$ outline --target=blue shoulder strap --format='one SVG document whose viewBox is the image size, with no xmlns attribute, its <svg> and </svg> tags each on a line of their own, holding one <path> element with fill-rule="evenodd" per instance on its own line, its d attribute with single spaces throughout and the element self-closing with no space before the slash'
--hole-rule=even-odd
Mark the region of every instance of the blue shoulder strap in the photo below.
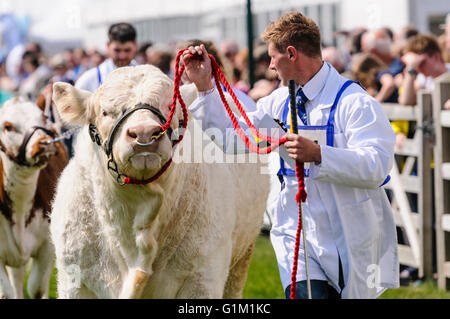
<svg viewBox="0 0 450 319">
<path fill-rule="evenodd" d="M 331 108 L 328 120 L 327 127 L 327 145 L 334 145 L 334 120 L 337 107 L 338 104 L 341 97 L 343 93 L 346 89 L 349 86 L 353 83 L 360 85 L 359 82 L 354 81 L 350 80 L 347 80 L 340 89 L 337 94 L 333 104 Z"/>
</svg>

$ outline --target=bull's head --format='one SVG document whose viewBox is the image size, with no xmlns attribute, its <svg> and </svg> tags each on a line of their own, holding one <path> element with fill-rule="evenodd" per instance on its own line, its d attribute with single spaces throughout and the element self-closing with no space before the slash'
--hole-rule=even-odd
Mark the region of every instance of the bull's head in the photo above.
<svg viewBox="0 0 450 319">
<path fill-rule="evenodd" d="M 43 112 L 36 104 L 21 98 L 15 98 L 6 102 L 0 110 L 0 148 L 7 157 L 18 165 L 29 167 L 42 168 L 47 164 L 48 158 L 56 152 L 56 147 L 52 144 L 47 145 L 45 142 L 52 139 L 54 135 L 54 131 L 49 127 Z"/>
<path fill-rule="evenodd" d="M 101 87 L 93 94 L 85 91 L 79 90 L 68 84 L 55 82 L 53 90 L 53 99 L 61 116 L 64 121 L 72 124 L 90 126 L 92 137 L 104 148 L 105 160 L 113 158 L 119 172 L 131 178 L 139 180 L 145 180 L 155 175 L 172 156 L 172 142 L 169 134 L 161 134 L 161 126 L 168 116 L 172 98 L 173 85 L 171 80 L 157 68 L 149 65 L 134 67 L 123 67 L 112 72 Z M 182 115 L 178 108 L 171 125 L 171 129 L 177 129 Z M 109 167 L 112 163 L 103 163 Z"/>
</svg>

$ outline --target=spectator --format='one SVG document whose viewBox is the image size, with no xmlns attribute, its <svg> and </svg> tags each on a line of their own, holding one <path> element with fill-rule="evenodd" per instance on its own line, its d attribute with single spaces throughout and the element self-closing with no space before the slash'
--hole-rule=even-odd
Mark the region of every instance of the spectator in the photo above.
<svg viewBox="0 0 450 319">
<path fill-rule="evenodd" d="M 147 50 L 154 44 L 151 42 L 146 42 L 140 46 L 138 50 L 135 58 L 138 64 L 143 65 L 141 64 L 146 64 L 148 63 L 147 58 Z"/>
<path fill-rule="evenodd" d="M 443 34 L 439 37 L 441 49 L 443 54 L 443 58 L 446 63 L 450 63 L 450 13 L 448 13 L 446 17 L 446 23 L 441 27 L 445 30 Z"/>
<path fill-rule="evenodd" d="M 270 62 L 270 58 L 268 54 L 268 49 L 266 44 L 258 44 L 254 49 L 254 54 L 253 52 L 254 60 L 255 80 L 266 79 L 267 77 L 267 73 L 268 69 L 272 73 L 274 73 L 274 71 L 269 69 Z M 268 76 L 271 77 L 273 76 Z"/>
<path fill-rule="evenodd" d="M 417 91 L 421 89 L 434 90 L 434 79 L 443 74 L 450 71 L 450 64 L 444 62 L 439 45 L 435 36 L 431 35 L 418 35 L 411 38 L 408 42 L 404 50 L 404 54 L 402 58 L 403 63 L 406 65 L 406 71 L 402 85 L 401 93 L 399 99 L 399 103 L 407 105 L 416 105 L 416 99 Z"/>
<path fill-rule="evenodd" d="M 49 59 L 49 65 L 53 72 L 52 82 L 65 82 L 69 83 L 73 85 L 74 83 L 71 77 L 68 76 L 69 69 L 68 68 L 68 64 L 66 60 L 65 59 L 63 54 L 58 54 Z"/>
<path fill-rule="evenodd" d="M 231 64 L 235 64 L 234 63 L 235 58 L 239 51 L 239 47 L 237 43 L 235 41 L 231 40 L 226 40 L 221 43 L 220 48 L 220 54 L 226 58 Z"/>
<path fill-rule="evenodd" d="M 22 61 L 22 69 L 24 80 L 20 84 L 19 90 L 19 94 L 28 98 L 31 100 L 35 100 L 40 93 L 40 92 L 46 85 L 50 79 L 52 75 L 51 71 L 49 67 L 43 63 L 41 63 L 39 54 L 36 52 L 26 51 L 23 56 Z"/>
<path fill-rule="evenodd" d="M 138 65 L 134 58 L 137 50 L 136 31 L 132 25 L 127 23 L 118 23 L 110 26 L 108 33 L 109 40 L 106 45 L 109 58 L 100 65 L 85 72 L 78 80 L 75 85 L 77 88 L 93 92 L 100 86 L 108 74 L 118 67 L 130 66 L 134 66 Z"/>
<path fill-rule="evenodd" d="M 235 57 L 234 62 L 234 68 L 235 66 L 234 72 L 233 87 L 242 91 L 245 93 L 248 93 L 250 89 L 250 85 L 248 82 L 248 49 L 243 49 L 238 52 Z"/>
<path fill-rule="evenodd" d="M 270 64 L 270 57 L 268 54 L 268 49 L 267 44 L 263 43 L 257 46 L 254 51 L 255 75 L 255 81 L 253 88 L 249 91 L 248 95 L 255 101 L 257 101 L 261 98 L 267 96 L 280 86 L 280 81 L 275 71 L 269 68 Z"/>
<path fill-rule="evenodd" d="M 392 50 L 392 40 L 386 32 L 381 29 L 377 30 L 369 31 L 365 33 L 362 37 L 361 42 L 363 52 L 372 54 L 379 58 L 383 63 L 387 65 L 392 76 L 394 77 L 402 72 L 404 67 L 400 59 L 394 56 Z"/>
<path fill-rule="evenodd" d="M 415 27 L 411 26 L 406 26 L 402 28 L 394 35 L 393 50 L 394 55 L 398 57 L 402 55 L 402 52 L 408 40 L 412 37 L 419 34 L 419 32 Z"/>
<path fill-rule="evenodd" d="M 106 58 L 105 57 L 104 55 L 97 50 L 95 49 L 89 49 L 91 50 L 87 50 L 87 56 L 88 60 L 86 65 L 87 65 L 92 68 L 95 68 L 104 62 Z"/>
<path fill-rule="evenodd" d="M 164 73 L 173 79 L 173 75 L 171 71 L 171 62 L 173 58 L 173 54 L 169 47 L 165 45 L 158 44 L 150 47 L 146 50 L 146 59 L 147 63 L 156 66 Z"/>
<path fill-rule="evenodd" d="M 323 60 L 329 63 L 341 74 L 346 71 L 346 60 L 344 55 L 336 47 L 330 46 L 329 47 L 325 47 L 322 51 L 322 56 Z"/>
<path fill-rule="evenodd" d="M 352 70 L 353 79 L 360 82 L 365 87 L 369 94 L 373 96 L 377 101 L 381 102 L 398 103 L 398 91 L 394 83 L 394 79 L 390 73 L 386 65 L 379 59 L 375 56 L 370 54 L 362 54 L 354 63 Z"/>
<path fill-rule="evenodd" d="M 386 26 L 381 28 L 380 29 L 380 30 L 386 33 L 391 41 L 392 43 L 394 40 L 394 34 L 391 28 L 390 28 Z"/>
<path fill-rule="evenodd" d="M 357 58 L 352 68 L 352 76 L 353 80 L 359 81 L 366 89 L 368 93 L 374 97 L 378 102 L 398 103 L 398 90 L 394 83 L 394 79 L 385 64 L 375 56 L 370 54 L 364 54 Z M 396 146 L 401 149 L 402 148 L 409 129 L 409 125 L 408 121 L 402 121 L 398 120 L 390 123 L 396 135 Z"/>
<path fill-rule="evenodd" d="M 7 76 L 4 62 L 3 60 L 0 64 L 0 107 L 6 101 L 13 97 L 13 91 L 15 87 L 15 83 Z"/>
</svg>

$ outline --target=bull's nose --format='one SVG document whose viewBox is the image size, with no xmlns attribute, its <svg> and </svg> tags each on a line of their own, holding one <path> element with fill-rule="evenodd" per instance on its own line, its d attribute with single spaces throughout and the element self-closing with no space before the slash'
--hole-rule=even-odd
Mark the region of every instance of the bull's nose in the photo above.
<svg viewBox="0 0 450 319">
<path fill-rule="evenodd" d="M 42 154 L 52 155 L 56 152 L 56 148 L 54 144 L 47 144 L 46 141 L 49 141 L 53 139 L 49 136 L 45 136 L 43 137 L 42 137 L 38 140 L 32 145 L 31 153 L 31 157 L 34 158 Z"/>
<path fill-rule="evenodd" d="M 147 144 L 151 142 L 152 140 L 152 136 L 156 136 L 161 130 L 162 129 L 158 126 L 146 125 L 136 125 L 138 126 L 131 127 L 127 129 L 127 137 L 140 144 Z"/>
</svg>

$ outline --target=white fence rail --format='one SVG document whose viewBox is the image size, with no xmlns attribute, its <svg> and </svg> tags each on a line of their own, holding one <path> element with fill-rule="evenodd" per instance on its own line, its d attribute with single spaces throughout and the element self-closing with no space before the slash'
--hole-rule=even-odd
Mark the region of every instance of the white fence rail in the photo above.
<svg viewBox="0 0 450 319">
<path fill-rule="evenodd" d="M 416 125 L 413 137 L 406 140 L 402 148 L 395 150 L 396 158 L 391 174 L 391 182 L 384 187 L 391 190 L 393 195 L 391 202 L 396 223 L 403 231 L 407 243 L 399 243 L 399 255 L 400 263 L 418 268 L 420 277 L 433 278 L 433 240 L 436 248 L 436 265 L 438 280 L 438 287 L 442 289 L 448 289 L 450 280 L 450 110 L 444 109 L 444 105 L 450 98 L 450 73 L 446 73 L 435 80 L 435 90 L 431 93 L 419 92 L 417 106 L 404 106 L 396 104 L 383 104 L 383 108 L 391 121 L 400 120 L 406 120 Z M 410 199 L 411 194 L 417 194 L 417 212 Z"/>
<path fill-rule="evenodd" d="M 392 179 L 384 188 L 391 190 L 393 195 L 391 203 L 396 223 L 403 231 L 407 243 L 399 243 L 399 258 L 401 264 L 418 268 L 420 277 L 432 277 L 432 213 L 431 170 L 432 135 L 428 133 L 431 119 L 432 102 L 431 95 L 424 92 L 419 93 L 417 106 L 404 106 L 396 104 L 382 104 L 384 109 L 390 120 L 405 120 L 416 125 L 414 136 L 405 140 L 402 148 L 395 148 L 396 160 L 390 174 Z M 411 194 L 417 194 L 417 205 L 412 205 Z"/>
<path fill-rule="evenodd" d="M 436 140 L 436 144 L 434 148 L 434 156 L 435 168 L 434 172 L 436 229 L 437 268 L 438 274 L 438 287 L 444 289 L 448 287 L 447 280 L 450 279 L 450 110 L 444 110 L 444 103 L 450 99 L 450 73 L 447 73 L 435 80 L 435 90 L 433 93 L 433 117 L 435 129 Z"/>
</svg>

